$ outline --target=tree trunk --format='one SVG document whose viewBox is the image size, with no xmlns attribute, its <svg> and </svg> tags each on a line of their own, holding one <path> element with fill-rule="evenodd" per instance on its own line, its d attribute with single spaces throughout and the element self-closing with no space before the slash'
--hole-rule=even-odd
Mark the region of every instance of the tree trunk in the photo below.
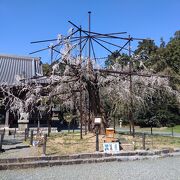
<svg viewBox="0 0 180 180">
<path fill-rule="evenodd" d="M 93 82 L 91 81 L 87 81 L 87 88 L 89 96 L 89 104 L 90 118 L 88 122 L 88 128 L 89 126 L 91 131 L 92 131 L 94 127 L 94 118 L 96 117 L 100 117 L 102 118 L 102 122 L 100 128 L 100 133 L 103 134 L 104 134 L 105 130 L 106 126 L 107 128 L 107 123 L 104 117 L 104 114 L 103 109 L 100 102 L 99 89 L 98 85 L 97 84 L 97 76 Z"/>
</svg>

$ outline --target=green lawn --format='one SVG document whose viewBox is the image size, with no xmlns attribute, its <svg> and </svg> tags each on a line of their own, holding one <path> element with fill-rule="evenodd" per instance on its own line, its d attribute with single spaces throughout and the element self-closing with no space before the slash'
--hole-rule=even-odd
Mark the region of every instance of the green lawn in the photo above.
<svg viewBox="0 0 180 180">
<path fill-rule="evenodd" d="M 177 126 L 173 127 L 173 131 L 176 133 L 180 133 L 180 125 L 175 125 Z M 165 129 L 166 131 L 171 132 L 172 130 L 171 126 L 170 128 Z"/>
<path fill-rule="evenodd" d="M 153 131 L 166 132 L 171 132 L 172 130 L 172 128 L 170 127 L 163 127 L 159 128 L 153 128 Z M 180 133 L 180 125 L 177 125 L 173 127 L 173 132 L 176 133 Z M 146 131 L 150 131 L 150 128 L 136 128 L 135 126 L 135 129 L 142 131 L 140 132 Z"/>
<path fill-rule="evenodd" d="M 165 127 L 157 128 L 153 127 L 153 132 L 157 132 L 155 131 L 160 132 L 171 132 L 172 130 L 172 128 L 170 127 Z M 151 128 L 149 127 L 140 128 L 139 126 L 135 126 L 135 131 L 139 132 L 143 132 L 147 131 L 150 132 L 151 130 Z M 180 133 L 180 125 L 177 125 L 173 127 L 173 132 L 176 133 Z M 127 126 L 125 126 L 125 128 L 130 128 Z"/>
</svg>

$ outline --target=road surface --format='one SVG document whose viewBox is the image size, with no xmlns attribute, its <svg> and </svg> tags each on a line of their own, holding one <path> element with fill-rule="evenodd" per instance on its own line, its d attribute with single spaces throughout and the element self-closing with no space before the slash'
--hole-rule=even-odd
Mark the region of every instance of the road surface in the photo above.
<svg viewBox="0 0 180 180">
<path fill-rule="evenodd" d="M 32 169 L 14 170 L 0 171 L 0 179 L 3 180 L 23 180 L 21 179 L 30 180 L 87 180 L 111 180 L 109 179 L 118 180 L 157 180 L 161 179 L 168 180 L 180 180 L 180 156 L 175 157 L 171 157 L 159 159 L 137 161 L 125 162 L 111 162 L 92 164 L 71 165 L 65 166 L 58 166 Z"/>
</svg>

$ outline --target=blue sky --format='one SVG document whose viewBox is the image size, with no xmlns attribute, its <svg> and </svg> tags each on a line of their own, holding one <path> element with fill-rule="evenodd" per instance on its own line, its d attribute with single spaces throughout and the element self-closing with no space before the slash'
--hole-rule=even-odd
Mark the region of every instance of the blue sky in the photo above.
<svg viewBox="0 0 180 180">
<path fill-rule="evenodd" d="M 167 43 L 176 30 L 180 30 L 180 0 L 0 0 L 0 54 L 6 54 L 27 55 L 31 52 L 46 47 L 48 44 L 30 44 L 31 41 L 56 38 L 58 34 L 66 34 L 71 25 L 67 22 L 70 20 L 76 24 L 81 25 L 87 30 L 88 18 L 88 11 L 92 12 L 91 20 L 92 22 L 92 31 L 95 31 L 103 33 L 127 31 L 132 37 L 149 38 L 154 39 L 158 46 L 161 36 Z M 50 51 L 39 53 L 32 55 L 37 57 L 41 56 L 43 62 L 50 62 Z M 108 52 L 104 52 L 97 48 L 98 56 L 104 56 L 108 54 Z M 131 47 L 135 48 L 136 43 Z"/>
</svg>

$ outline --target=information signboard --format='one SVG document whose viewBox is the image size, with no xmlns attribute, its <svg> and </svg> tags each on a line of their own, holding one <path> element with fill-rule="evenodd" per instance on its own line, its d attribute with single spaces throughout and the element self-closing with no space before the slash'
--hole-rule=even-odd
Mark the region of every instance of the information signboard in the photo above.
<svg viewBox="0 0 180 180">
<path fill-rule="evenodd" d="M 113 142 L 111 143 L 103 143 L 103 149 L 105 153 L 112 153 L 119 152 L 119 142 Z"/>
</svg>

